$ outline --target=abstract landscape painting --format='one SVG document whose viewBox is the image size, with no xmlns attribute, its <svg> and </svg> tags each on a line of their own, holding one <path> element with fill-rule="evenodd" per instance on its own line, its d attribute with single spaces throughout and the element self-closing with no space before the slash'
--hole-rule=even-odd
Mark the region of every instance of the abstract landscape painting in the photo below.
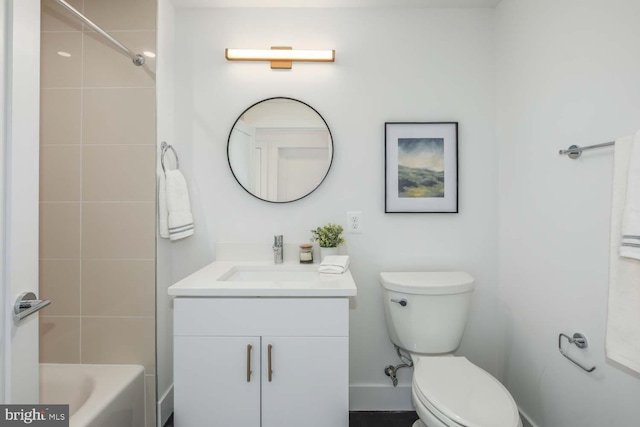
<svg viewBox="0 0 640 427">
<path fill-rule="evenodd" d="M 458 122 L 385 122 L 385 213 L 458 213 Z"/>
<path fill-rule="evenodd" d="M 398 198 L 440 198 L 445 197 L 444 172 L 445 167 L 444 158 L 444 138 L 398 138 Z"/>
</svg>

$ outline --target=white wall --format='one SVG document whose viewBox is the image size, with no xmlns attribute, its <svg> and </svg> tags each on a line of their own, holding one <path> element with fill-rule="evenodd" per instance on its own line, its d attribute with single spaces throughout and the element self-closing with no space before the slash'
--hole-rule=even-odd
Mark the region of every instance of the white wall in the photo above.
<svg viewBox="0 0 640 427">
<path fill-rule="evenodd" d="M 640 378 L 630 374 L 606 361 L 604 347 L 608 288 L 608 250 L 613 152 L 611 148 L 585 153 L 580 160 L 571 160 L 556 153 L 572 144 L 587 145 L 605 142 L 635 132 L 640 126 L 640 52 L 638 48 L 640 4 L 637 0 L 503 0 L 496 10 L 497 92 L 497 123 L 500 158 L 500 296 L 505 318 L 505 382 L 523 409 L 539 427 L 576 426 L 587 427 L 637 425 L 640 418 Z M 592 374 L 587 374 L 562 357 L 557 349 L 557 338 L 559 333 L 582 332 L 588 336 L 590 345 L 580 361 L 598 366 Z"/>
<path fill-rule="evenodd" d="M 460 352 L 491 372 L 499 374 L 500 359 L 493 332 L 496 327 L 497 294 L 497 175 L 498 155 L 494 132 L 493 13 L 492 9 L 392 9 L 388 8 L 330 9 L 177 9 L 176 14 L 176 135 L 182 169 L 189 181 L 196 228 L 195 236 L 173 244 L 173 279 L 182 278 L 215 259 L 214 246 L 216 241 L 271 242 L 274 234 L 283 233 L 287 242 L 308 242 L 311 228 L 330 222 L 345 223 L 348 210 L 362 210 L 364 233 L 345 236 L 359 293 L 351 305 L 351 361 L 352 409 L 396 409 L 412 407 L 407 395 L 393 392 L 382 368 L 389 363 L 399 363 L 385 328 L 378 275 L 380 271 L 456 269 L 466 270 L 477 278 L 477 288 L 469 325 Z M 228 132 L 239 114 L 256 101 L 273 96 L 290 96 L 310 104 L 322 114 L 331 129 L 336 149 L 332 169 L 321 187 L 305 199 L 289 204 L 270 204 L 249 196 L 235 181 L 227 164 L 226 147 Z M 460 214 L 384 214 L 384 121 L 460 121 Z M 284 45 L 300 48 L 336 48 L 335 64 L 294 64 L 292 71 L 272 71 L 267 63 L 226 62 L 223 50 L 228 47 L 261 48 Z M 379 390 L 382 385 L 381 400 L 364 402 L 362 397 Z M 400 375 L 405 394 L 410 381 L 409 371 Z M 402 395 L 402 403 L 394 403 L 394 395 Z"/>
<path fill-rule="evenodd" d="M 5 204 L 6 184 L 5 173 L 0 173 L 0 294 L 4 302 L 0 306 L 0 403 L 6 403 L 5 394 L 5 374 L 6 366 L 5 361 L 6 357 L 8 333 L 5 327 L 6 325 L 5 314 L 9 307 L 8 301 L 9 291 L 5 278 L 5 247 L 6 243 L 5 222 L 6 218 L 5 211 Z M 6 90 L 6 84 L 7 70 L 5 65 L 0 68 L 0 135 L 2 135 L 2 142 L 0 145 L 0 161 L 3 171 L 6 171 L 6 149 L 7 133 L 6 122 L 7 104 L 8 100 Z M 7 30 L 6 21 L 8 4 L 8 0 L 0 0 L 0 57 L 6 58 L 7 50 Z"/>
<path fill-rule="evenodd" d="M 172 268 L 171 243 L 157 234 L 156 241 L 156 384 L 158 406 L 157 423 L 161 427 L 173 410 L 173 301 L 167 293 L 167 288 L 174 283 Z M 170 0 L 158 0 L 157 21 L 157 61 L 156 65 L 157 123 L 157 151 L 160 156 L 160 145 L 163 140 L 175 146 L 176 150 L 180 151 L 180 144 L 176 144 L 173 116 L 174 100 L 174 74 L 175 36 L 174 32 L 175 10 Z M 167 156 L 168 166 L 174 166 L 169 153 Z M 157 162 L 157 170 L 158 174 L 162 173 L 161 164 Z"/>
</svg>

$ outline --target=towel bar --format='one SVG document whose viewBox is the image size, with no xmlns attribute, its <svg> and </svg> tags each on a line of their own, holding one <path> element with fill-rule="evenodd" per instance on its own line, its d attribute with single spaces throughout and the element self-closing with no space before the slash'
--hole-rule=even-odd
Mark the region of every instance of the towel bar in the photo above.
<svg viewBox="0 0 640 427">
<path fill-rule="evenodd" d="M 611 146 L 615 145 L 615 141 L 583 147 L 575 145 L 571 145 L 568 149 L 564 150 L 559 150 L 559 155 L 568 155 L 568 157 L 572 159 L 576 159 L 580 157 L 583 151 L 599 148 Z"/>
<path fill-rule="evenodd" d="M 570 344 L 575 344 L 578 348 L 583 349 L 588 348 L 588 342 L 586 336 L 580 333 L 574 333 L 572 338 L 563 333 L 560 333 L 558 339 L 558 348 L 561 354 L 566 358 L 578 366 L 582 369 L 587 372 L 592 372 L 596 369 L 596 365 L 589 368 L 586 367 L 569 357 L 562 349 L 562 338 L 565 337 Z"/>
<path fill-rule="evenodd" d="M 165 166 L 164 157 L 167 151 L 170 150 L 172 151 L 176 162 L 176 169 L 179 169 L 179 159 L 176 151 L 173 147 L 173 146 L 164 141 L 161 144 L 161 165 L 164 172 L 166 172 Z"/>
</svg>

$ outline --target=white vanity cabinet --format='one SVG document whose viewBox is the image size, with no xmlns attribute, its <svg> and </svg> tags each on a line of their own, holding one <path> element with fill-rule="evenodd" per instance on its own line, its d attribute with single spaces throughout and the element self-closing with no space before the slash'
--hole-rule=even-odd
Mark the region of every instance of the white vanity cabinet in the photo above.
<svg viewBox="0 0 640 427">
<path fill-rule="evenodd" d="M 177 297 L 175 301 L 174 356 L 174 388 L 175 410 L 174 423 L 176 427 L 283 427 L 299 425 L 310 427 L 348 427 L 348 298 L 340 297 L 316 298 L 210 298 Z"/>
<path fill-rule="evenodd" d="M 174 426 L 260 426 L 260 388 L 259 379 L 255 375 L 257 367 L 259 372 L 259 361 L 251 363 L 252 375 L 249 382 L 242 376 L 246 368 L 245 356 L 247 346 L 252 345 L 253 355 L 260 352 L 260 337 L 175 336 L 174 371 Z"/>
</svg>

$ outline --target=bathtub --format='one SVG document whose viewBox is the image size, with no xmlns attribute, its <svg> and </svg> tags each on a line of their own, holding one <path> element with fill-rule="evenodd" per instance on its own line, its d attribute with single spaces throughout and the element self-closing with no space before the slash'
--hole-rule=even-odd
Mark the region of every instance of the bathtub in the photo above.
<svg viewBox="0 0 640 427">
<path fill-rule="evenodd" d="M 40 364 L 40 404 L 69 404 L 70 427 L 145 427 L 144 371 L 142 366 L 132 365 L 104 365 Z"/>
</svg>

